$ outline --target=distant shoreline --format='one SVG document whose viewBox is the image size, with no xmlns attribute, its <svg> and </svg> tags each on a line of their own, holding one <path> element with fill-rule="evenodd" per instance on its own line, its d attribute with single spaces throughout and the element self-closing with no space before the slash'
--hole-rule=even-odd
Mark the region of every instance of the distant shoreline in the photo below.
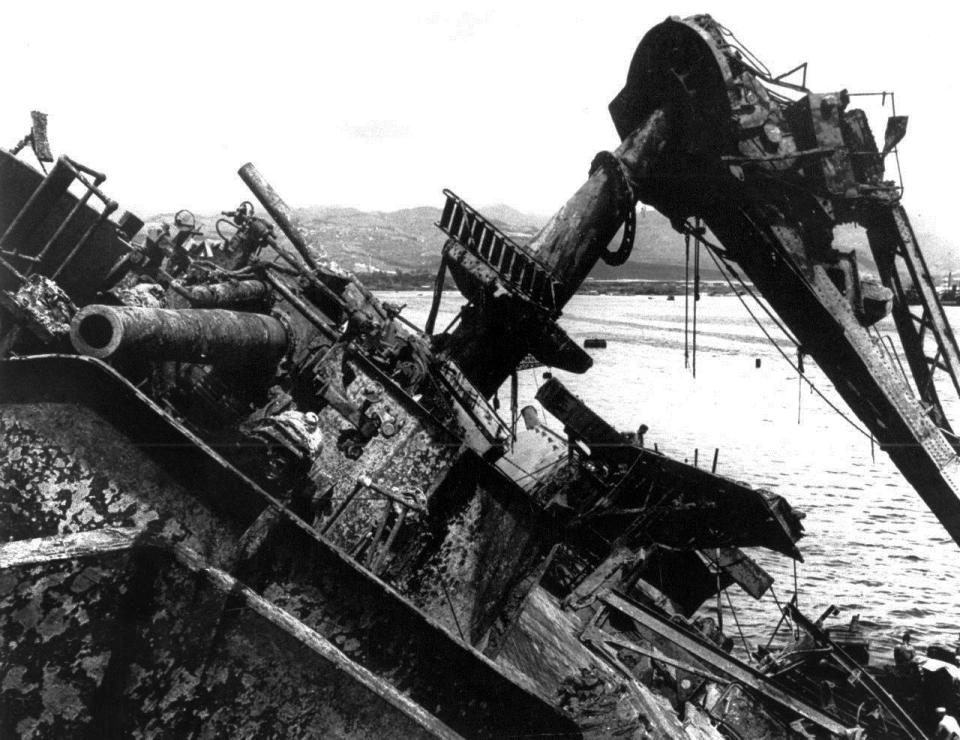
<svg viewBox="0 0 960 740">
<path fill-rule="evenodd" d="M 693 280 L 686 287 L 683 281 L 660 280 L 586 280 L 577 293 L 583 295 L 641 295 L 682 297 L 686 291 L 692 296 L 694 289 Z M 700 281 L 700 294 L 710 296 L 730 296 L 735 295 L 735 291 L 724 281 Z"/>
<path fill-rule="evenodd" d="M 682 280 L 621 279 L 615 280 L 587 279 L 576 293 L 583 295 L 638 295 L 683 297 L 685 290 L 685 286 Z M 427 273 L 401 272 L 395 273 L 373 272 L 371 273 L 356 273 L 357 278 L 366 286 L 372 290 L 403 291 L 415 290 L 432 292 L 436 275 Z M 736 293 L 725 281 L 703 280 L 700 283 L 700 295 L 715 296 L 732 296 Z M 445 289 L 457 290 L 449 278 L 445 284 Z M 690 295 L 694 294 L 692 279 L 686 288 Z"/>
</svg>

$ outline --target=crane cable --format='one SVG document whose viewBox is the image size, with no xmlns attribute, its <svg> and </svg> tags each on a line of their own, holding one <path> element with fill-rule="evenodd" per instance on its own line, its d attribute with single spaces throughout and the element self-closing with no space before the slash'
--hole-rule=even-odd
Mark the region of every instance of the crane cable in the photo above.
<svg viewBox="0 0 960 740">
<path fill-rule="evenodd" d="M 689 338 L 688 334 L 689 320 L 689 282 L 690 260 L 690 233 L 686 230 L 684 234 L 685 240 L 685 267 L 684 290 L 684 369 L 689 368 Z"/>
<path fill-rule="evenodd" d="M 696 377 L 697 335 L 697 309 L 700 298 L 700 247 L 703 230 L 699 216 L 695 220 L 694 235 L 694 284 L 693 307 L 692 348 L 692 373 L 694 380 Z"/>
<path fill-rule="evenodd" d="M 772 316 L 770 311 L 759 299 L 756 295 L 745 283 L 733 267 L 729 265 L 723 257 L 724 251 L 721 247 L 713 244 L 701 236 L 700 238 L 707 248 L 707 252 L 748 313 L 769 341 L 788 364 L 831 409 L 861 434 L 872 441 L 873 435 L 861 427 L 823 393 L 793 362 L 782 348 L 777 343 L 734 286 L 728 271 L 734 275 L 742 288 L 755 300 L 780 329 L 788 340 L 792 342 L 799 348 L 800 344 L 776 318 Z M 685 223 L 684 228 L 685 233 L 694 228 Z"/>
</svg>

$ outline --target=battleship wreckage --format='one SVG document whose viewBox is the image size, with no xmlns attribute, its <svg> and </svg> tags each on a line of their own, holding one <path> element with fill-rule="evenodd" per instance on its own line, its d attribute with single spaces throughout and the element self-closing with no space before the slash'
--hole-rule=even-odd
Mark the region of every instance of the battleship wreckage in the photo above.
<svg viewBox="0 0 960 740">
<path fill-rule="evenodd" d="M 552 377 L 535 396 L 552 420 L 517 399 L 517 371 L 536 366 L 585 373 L 592 361 L 556 321 L 597 260 L 619 265 L 630 255 L 638 200 L 656 208 L 732 275 L 744 274 L 804 353 L 812 358 L 953 538 L 960 542 L 960 445 L 943 412 L 933 374 L 946 374 L 956 392 L 960 354 L 893 181 L 884 179 L 884 164 L 905 132 L 906 118 L 892 116 L 880 148 L 848 91 L 821 94 L 771 74 L 719 23 L 703 15 L 663 21 L 643 36 L 610 111 L 621 143 L 594 156 L 585 182 L 533 240 L 521 246 L 449 191 L 438 226 L 447 235 L 432 310 L 420 329 L 309 243 L 283 200 L 250 163 L 239 170 L 264 216 L 249 201 L 224 214 L 217 243 L 200 239 L 189 213 L 151 230 L 103 193 L 104 176 L 66 156 L 52 158 L 41 113 L 21 145 L 0 153 L 0 553 L 0 735 L 11 736 L 690 737 L 924 737 L 931 729 L 931 704 L 959 710 L 950 661 L 907 659 L 885 672 L 863 668 L 863 656 L 791 601 L 780 605 L 796 639 L 767 649 L 733 650 L 722 625 L 697 610 L 734 585 L 760 599 L 773 580 L 742 548 L 761 548 L 797 560 L 802 515 L 776 495 L 672 458 L 613 428 Z M 861 279 L 856 255 L 833 244 L 834 228 L 848 222 L 865 228 L 880 280 Z M 465 300 L 452 326 L 436 331 L 437 306 L 449 275 Z M 876 333 L 875 323 L 892 312 L 908 368 Z M 506 383 L 512 388 L 509 414 L 492 401 Z M 23 161 L 31 149 L 47 171 Z"/>
</svg>

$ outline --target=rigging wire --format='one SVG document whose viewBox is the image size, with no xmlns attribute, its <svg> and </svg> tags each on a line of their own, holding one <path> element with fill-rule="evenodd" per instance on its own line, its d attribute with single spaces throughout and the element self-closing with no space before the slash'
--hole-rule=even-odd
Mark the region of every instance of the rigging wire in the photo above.
<svg viewBox="0 0 960 740">
<path fill-rule="evenodd" d="M 768 650 L 779 632 L 781 627 L 785 621 L 791 621 L 786 610 L 782 605 L 776 594 L 774 587 L 771 582 L 770 591 L 777 607 L 781 614 L 781 617 L 771 635 L 764 648 L 764 650 Z M 790 600 L 792 601 L 795 599 L 796 595 Z"/>
<path fill-rule="evenodd" d="M 700 297 L 700 249 L 702 229 L 699 217 L 695 220 L 694 243 L 694 283 L 693 306 L 692 345 L 692 370 L 693 378 L 696 379 L 697 336 L 697 326 L 698 304 Z"/>
<path fill-rule="evenodd" d="M 823 393 L 805 374 L 801 374 L 798 368 L 771 335 L 734 286 L 731 279 L 723 265 L 735 273 L 722 257 L 713 253 L 718 249 L 722 254 L 722 249 L 705 241 L 707 251 L 714 263 L 751 317 L 769 341 L 783 358 L 803 379 L 809 386 L 829 407 L 863 436 L 871 438 L 871 433 L 861 427 Z M 757 301 L 755 294 L 746 287 L 738 276 L 742 286 Z M 787 338 L 798 346 L 800 345 L 790 334 L 785 331 Z M 779 322 L 775 322 L 779 326 Z M 762 303 L 758 302 L 763 307 Z"/>
<path fill-rule="evenodd" d="M 546 410 L 542 403 L 537 396 L 539 393 L 540 388 L 539 379 L 537 376 L 537 370 L 540 368 L 531 368 L 536 389 L 534 400 L 536 400 L 537 404 L 540 408 L 543 419 L 546 420 L 547 416 Z"/>
<path fill-rule="evenodd" d="M 794 591 L 794 606 L 799 609 L 799 591 L 798 584 L 797 561 L 793 559 L 793 569 Z M 795 624 L 795 639 L 799 639 L 799 631 L 800 633 L 799 625 Z"/>
<path fill-rule="evenodd" d="M 772 73 L 763 61 L 749 50 L 735 35 L 731 30 L 721 24 L 717 23 L 717 26 L 721 34 L 729 38 L 729 45 L 743 54 L 749 62 L 768 77 L 772 77 Z"/>
<path fill-rule="evenodd" d="M 744 647 L 746 653 L 751 662 L 755 660 L 740 624 L 737 613 L 727 589 L 724 589 L 724 594 L 726 598 L 738 632 Z"/>
<path fill-rule="evenodd" d="M 689 283 L 690 261 L 690 233 L 685 231 L 685 268 L 684 291 L 684 369 L 689 368 L 689 338 L 688 334 L 689 322 Z"/>
<path fill-rule="evenodd" d="M 784 335 L 790 342 L 799 347 L 800 343 L 783 323 L 757 295 L 753 289 L 743 279 L 732 265 L 724 259 L 726 268 L 736 279 L 742 289 L 759 305 L 770 320 Z M 723 248 L 713 243 L 701 235 L 701 240 L 708 249 L 708 253 L 712 252 L 711 257 L 717 255 L 722 258 L 725 252 Z M 684 222 L 683 228 L 684 234 L 693 232 L 693 227 Z M 725 276 L 729 285 L 731 281 Z"/>
<path fill-rule="evenodd" d="M 716 559 L 714 563 L 716 579 L 717 593 L 717 601 L 716 606 L 718 618 L 718 628 L 722 634 L 723 629 L 723 612 L 721 595 L 724 591 L 721 584 L 721 577 L 722 571 L 720 565 L 719 549 L 715 549 L 715 553 Z"/>
</svg>

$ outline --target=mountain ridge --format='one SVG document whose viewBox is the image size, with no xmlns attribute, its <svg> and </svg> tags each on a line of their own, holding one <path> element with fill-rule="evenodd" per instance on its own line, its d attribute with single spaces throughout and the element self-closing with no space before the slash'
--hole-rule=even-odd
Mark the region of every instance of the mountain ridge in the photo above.
<svg viewBox="0 0 960 740">
<path fill-rule="evenodd" d="M 329 258 L 345 268 L 358 273 L 434 273 L 439 265 L 441 250 L 447 237 L 436 227 L 442 209 L 431 206 L 422 206 L 389 211 L 369 211 L 343 206 L 308 206 L 294 209 L 294 216 L 310 242 L 324 248 Z M 668 219 L 653 209 L 641 205 L 638 211 L 634 251 L 626 264 L 616 269 L 599 262 L 590 276 L 601 279 L 685 279 L 685 254 L 683 237 L 672 228 Z M 531 240 L 549 219 L 543 216 L 525 213 L 503 203 L 477 209 L 499 228 L 521 244 Z M 922 222 L 917 225 L 918 238 L 932 272 L 944 275 L 959 268 L 960 262 L 942 240 L 923 231 Z M 855 248 L 862 272 L 876 274 L 865 232 L 858 228 L 843 225 L 837 229 L 834 246 L 844 251 Z M 205 214 L 197 217 L 198 226 L 206 237 L 215 238 L 218 215 Z M 700 274 L 709 280 L 721 277 L 709 259 L 702 257 Z M 173 221 L 173 214 L 157 214 L 150 221 Z"/>
</svg>

